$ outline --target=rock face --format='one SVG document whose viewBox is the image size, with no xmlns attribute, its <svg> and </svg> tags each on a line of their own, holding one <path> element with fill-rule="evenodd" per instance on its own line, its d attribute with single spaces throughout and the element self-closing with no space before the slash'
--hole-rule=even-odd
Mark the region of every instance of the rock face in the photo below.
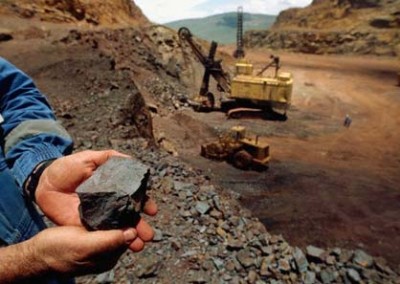
<svg viewBox="0 0 400 284">
<path fill-rule="evenodd" d="M 285 49 L 307 53 L 328 54 L 332 53 L 345 54 L 367 54 L 393 56 L 400 56 L 400 8 L 398 1 L 388 0 L 371 0 L 367 1 L 345 0 L 339 0 L 323 1 L 315 0 L 310 6 L 303 9 L 294 8 L 281 12 L 270 31 L 250 31 L 245 34 L 245 42 L 248 47 L 256 47 L 267 46 L 274 49 Z"/>
<path fill-rule="evenodd" d="M 365 29 L 371 28 L 370 22 L 379 19 L 387 19 L 390 23 L 387 27 L 394 29 L 400 27 L 400 9 L 397 1 L 389 0 L 371 0 L 367 1 L 351 0 L 329 0 L 327 1 L 315 1 L 309 6 L 303 9 L 294 8 L 283 11 L 278 16 L 273 28 L 303 28 L 331 30 Z"/>
<path fill-rule="evenodd" d="M 268 47 L 274 49 L 283 49 L 298 52 L 313 54 L 353 54 L 387 56 L 400 56 L 400 33 L 396 31 L 390 34 L 381 33 L 380 31 L 356 31 L 358 30 L 344 32 L 340 31 L 329 31 L 325 30 L 319 31 L 311 31 L 304 29 L 300 30 L 281 30 L 259 31 L 253 31 L 246 35 L 246 45 L 249 47 Z"/>
<path fill-rule="evenodd" d="M 37 18 L 41 20 L 60 23 L 79 23 L 93 25 L 113 25 L 117 24 L 134 25 L 145 24 L 149 22 L 132 0 L 91 1 L 89 0 L 36 0 L 32 1 L 28 0 L 18 0 L 16 1 L 2 1 L 0 4 L 0 10 L 6 11 L 12 14 L 16 14 L 24 18 Z"/>
</svg>

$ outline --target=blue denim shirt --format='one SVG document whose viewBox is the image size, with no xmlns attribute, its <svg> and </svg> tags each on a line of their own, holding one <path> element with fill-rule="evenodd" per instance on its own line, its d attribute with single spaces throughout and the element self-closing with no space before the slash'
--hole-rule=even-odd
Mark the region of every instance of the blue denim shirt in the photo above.
<svg viewBox="0 0 400 284">
<path fill-rule="evenodd" d="M 6 60 L 0 58 L 0 114 L 4 120 L 1 124 L 2 134 L 0 138 L 3 146 L 0 152 L 0 171 L 9 166 L 17 182 L 17 184 L 21 186 L 37 164 L 48 159 L 57 158 L 72 151 L 72 141 L 67 132 L 57 123 L 53 112 L 46 99 L 40 92 L 29 77 Z"/>
<path fill-rule="evenodd" d="M 72 148 L 72 141 L 67 132 L 56 121 L 53 112 L 46 99 L 35 86 L 33 82 L 26 74 L 4 59 L 0 58 L 0 113 L 1 117 L 0 134 L 0 239 L 8 244 L 17 243 L 34 235 L 37 231 L 30 228 L 32 221 L 31 210 L 26 209 L 31 205 L 26 204 L 21 188 L 27 178 L 35 167 L 40 163 L 46 160 L 60 157 L 71 152 Z"/>
<path fill-rule="evenodd" d="M 16 243 L 32 236 L 29 232 L 25 232 L 30 223 L 30 217 L 26 210 L 21 188 L 25 181 L 36 165 L 46 160 L 60 157 L 71 152 L 72 148 L 72 141 L 67 132 L 56 121 L 53 112 L 46 99 L 40 92 L 29 77 L 9 62 L 0 57 L 0 113 L 1 117 L 0 132 L 0 139 L 1 143 L 0 156 L 0 239 L 9 244 Z"/>
<path fill-rule="evenodd" d="M 36 87 L 31 79 L 26 74 L 4 59 L 0 57 L 0 178 L 0 244 L 7 245 L 18 243 L 30 238 L 46 227 L 44 223 L 31 202 L 25 198 L 21 189 L 25 181 L 35 167 L 45 160 L 57 158 L 70 153 L 73 145 L 72 139 L 61 125 L 57 123 L 53 112 L 46 99 Z M 41 283 L 74 283 L 70 280 L 57 280 L 52 278 L 37 280 Z"/>
</svg>

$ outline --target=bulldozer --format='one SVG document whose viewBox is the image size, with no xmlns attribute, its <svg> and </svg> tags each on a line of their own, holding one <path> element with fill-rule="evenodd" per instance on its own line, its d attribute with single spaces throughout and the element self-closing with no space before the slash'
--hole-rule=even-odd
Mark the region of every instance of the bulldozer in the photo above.
<svg viewBox="0 0 400 284">
<path fill-rule="evenodd" d="M 221 60 L 216 60 L 215 56 L 218 44 L 212 40 L 208 56 L 203 54 L 200 46 L 195 42 L 189 29 L 185 27 L 181 27 L 178 32 L 179 38 L 190 46 L 193 52 L 205 69 L 199 94 L 196 97 L 192 104 L 195 110 L 202 111 L 220 110 L 225 112 L 228 118 L 238 118 L 244 115 L 256 113 L 277 120 L 287 120 L 286 112 L 291 103 L 293 80 L 291 73 L 279 71 L 281 67 L 279 57 L 271 55 L 271 61 L 259 72 L 253 76 L 253 65 L 241 56 L 235 65 L 235 73 L 233 79 L 224 71 L 221 64 Z M 217 83 L 217 89 L 220 93 L 219 106 L 214 95 L 209 89 L 210 77 L 214 78 Z M 271 67 L 276 69 L 273 76 L 263 76 L 264 72 Z"/>
<path fill-rule="evenodd" d="M 237 168 L 244 170 L 248 170 L 250 169 L 260 171 L 267 170 L 270 159 L 269 144 L 264 141 L 261 141 L 257 135 L 253 138 L 246 136 L 246 129 L 242 126 L 234 126 L 229 131 L 222 135 L 220 135 L 217 141 L 212 142 L 201 145 L 201 156 L 211 159 L 221 161 L 226 161 Z"/>
</svg>

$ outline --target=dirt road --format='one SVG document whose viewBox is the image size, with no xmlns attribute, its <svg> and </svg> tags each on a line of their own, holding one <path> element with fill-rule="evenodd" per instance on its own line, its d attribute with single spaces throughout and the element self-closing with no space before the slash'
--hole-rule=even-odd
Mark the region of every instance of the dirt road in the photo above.
<svg viewBox="0 0 400 284">
<path fill-rule="evenodd" d="M 342 57 L 338 56 L 319 56 L 288 54 L 281 54 L 282 69 L 292 72 L 295 80 L 292 109 L 288 112 L 289 119 L 285 122 L 276 122 L 251 119 L 227 120 L 223 113 L 195 113 L 189 110 L 185 110 L 169 118 L 168 122 L 155 119 L 156 125 L 161 127 L 186 161 L 202 169 L 216 182 L 242 194 L 242 201 L 266 225 L 267 229 L 276 234 L 281 234 L 294 245 L 303 246 L 311 244 L 327 247 L 363 248 L 374 256 L 383 256 L 395 264 L 400 264 L 400 222 L 398 218 L 400 211 L 400 130 L 400 89 L 397 85 L 396 73 L 400 70 L 399 63 L 392 59 Z M 198 156 L 200 143 L 215 138 L 218 132 L 229 128 L 238 123 L 245 126 L 254 133 L 268 136 L 273 158 L 269 170 L 264 173 L 246 172 L 240 171 L 224 163 L 213 162 Z M 246 56 L 259 68 L 263 67 L 270 53 L 264 51 L 248 51 Z M 353 119 L 350 128 L 342 126 L 346 113 Z M 232 49 L 226 46 L 225 51 L 230 53 Z"/>
</svg>

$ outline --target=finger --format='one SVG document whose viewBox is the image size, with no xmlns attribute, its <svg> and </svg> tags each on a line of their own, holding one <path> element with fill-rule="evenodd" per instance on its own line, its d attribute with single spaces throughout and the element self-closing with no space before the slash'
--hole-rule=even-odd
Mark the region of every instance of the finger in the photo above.
<svg viewBox="0 0 400 284">
<path fill-rule="evenodd" d="M 157 205 L 154 200 L 148 198 L 143 208 L 144 213 L 148 215 L 152 216 L 156 215 L 158 210 Z"/>
<path fill-rule="evenodd" d="M 144 246 L 144 242 L 139 238 L 137 238 L 129 245 L 129 249 L 133 251 L 134 252 L 138 252 L 142 250 L 143 250 Z"/>
<path fill-rule="evenodd" d="M 152 240 L 154 236 L 154 232 L 152 228 L 147 222 L 142 219 L 140 219 L 140 220 L 136 227 L 137 232 L 140 239 L 146 242 Z"/>
<path fill-rule="evenodd" d="M 102 151 L 84 151 L 80 153 L 83 155 L 87 155 L 90 159 L 90 161 L 94 163 L 96 167 L 96 168 L 101 165 L 105 163 L 107 160 L 113 156 L 117 156 L 122 157 L 129 158 L 131 157 L 127 155 L 114 150 L 106 150 Z"/>
<path fill-rule="evenodd" d="M 136 230 L 132 228 L 125 229 L 123 233 L 126 244 L 128 244 L 128 245 L 132 243 L 137 237 L 137 232 Z"/>
<path fill-rule="evenodd" d="M 129 229 L 125 231 L 120 230 L 116 230 L 98 231 L 90 232 L 86 235 L 86 239 L 88 243 L 88 248 L 90 252 L 91 250 L 91 255 L 95 255 L 107 253 L 113 253 L 118 252 L 122 253 L 124 250 L 128 248 L 131 243 L 135 240 L 137 235 L 135 229 Z"/>
</svg>

